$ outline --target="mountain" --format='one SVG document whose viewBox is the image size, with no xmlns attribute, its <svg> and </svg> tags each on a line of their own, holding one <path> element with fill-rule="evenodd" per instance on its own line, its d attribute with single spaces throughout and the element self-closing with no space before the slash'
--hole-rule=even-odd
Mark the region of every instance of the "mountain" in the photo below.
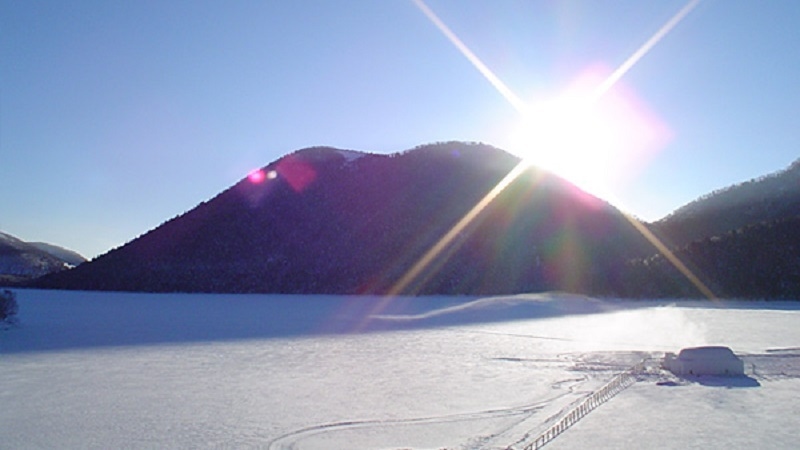
<svg viewBox="0 0 800 450">
<path fill-rule="evenodd" d="M 6 233 L 0 232 L 0 283 L 15 283 L 39 277 L 43 275 L 64 270 L 82 258 L 77 253 L 48 244 L 44 245 L 52 251 L 45 250 L 40 248 L 40 244 L 34 244 L 26 242 Z M 61 258 L 58 253 L 62 253 L 68 258 Z M 52 249 L 59 249 L 60 251 L 53 254 Z"/>
<path fill-rule="evenodd" d="M 773 299 L 800 299 L 800 215 L 792 218 L 762 222 L 696 241 L 673 249 L 674 256 L 688 267 L 690 271 L 710 289 L 714 296 L 724 298 Z M 697 296 L 697 289 L 662 254 L 658 253 L 646 258 L 639 258 L 628 261 L 621 277 L 622 295 L 629 297 L 671 297 L 676 298 Z"/>
<path fill-rule="evenodd" d="M 677 247 L 684 246 L 693 241 L 718 236 L 728 232 L 759 223 L 785 220 L 800 216 L 800 158 L 784 170 L 713 192 L 698 199 L 676 210 L 666 217 L 652 224 L 653 230 Z"/>
<path fill-rule="evenodd" d="M 61 260 L 70 265 L 75 266 L 79 265 L 87 261 L 85 257 L 76 252 L 53 244 L 41 242 L 29 242 L 29 244 Z"/>
<path fill-rule="evenodd" d="M 239 292 L 350 294 L 359 293 L 456 294 L 492 294 L 555 290 L 578 292 L 616 292 L 621 262 L 644 252 L 649 246 L 619 210 L 553 175 L 529 166 L 462 228 L 454 228 L 520 162 L 518 158 L 488 145 L 451 142 L 430 145 L 387 156 L 319 147 L 300 150 L 283 157 L 248 176 L 220 194 L 130 242 L 72 270 L 38 279 L 36 286 L 49 288 L 132 291 Z M 446 244 L 438 241 L 448 235 Z"/>
<path fill-rule="evenodd" d="M 716 296 L 744 298 L 800 298 L 800 159 L 788 169 L 708 194 L 647 227 L 663 241 L 671 253 L 666 256 L 647 243 L 620 211 L 551 174 L 529 167 L 490 202 L 482 201 L 520 161 L 515 157 L 491 146 L 451 142 L 424 146 L 394 155 L 379 155 L 322 147 L 303 149 L 286 156 L 253 173 L 222 193 L 121 247 L 76 268 L 39 278 L 34 285 L 47 288 L 132 291 L 235 292 L 355 294 L 499 294 L 559 290 L 607 296 L 642 297 L 701 297 L 703 290 L 685 276 L 688 270 Z M 687 269 L 680 271 L 668 256 L 674 255 Z M 474 206 L 483 203 L 487 206 L 474 215 Z"/>
<path fill-rule="evenodd" d="M 800 194 L 800 158 L 784 170 L 713 192 L 678 209 L 662 220 L 649 225 L 650 229 L 664 241 L 676 257 L 681 261 L 717 296 L 735 298 L 800 299 Z M 660 252 L 648 256 L 629 260 L 622 271 L 621 294 L 632 297 L 677 297 L 694 296 L 699 291 Z"/>
</svg>

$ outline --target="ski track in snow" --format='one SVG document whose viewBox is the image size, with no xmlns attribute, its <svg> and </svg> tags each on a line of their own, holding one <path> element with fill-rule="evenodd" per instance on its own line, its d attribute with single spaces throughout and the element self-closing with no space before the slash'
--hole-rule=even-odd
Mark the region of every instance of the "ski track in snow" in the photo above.
<svg viewBox="0 0 800 450">
<path fill-rule="evenodd" d="M 394 425 L 425 424 L 478 420 L 479 419 L 526 414 L 541 408 L 543 406 L 532 406 L 527 408 L 513 408 L 496 410 L 431 417 L 388 420 L 375 420 L 349 421 L 327 424 L 323 424 L 305 428 L 289 433 L 274 440 L 269 444 L 268 449 L 298 449 L 298 443 L 309 436 L 346 429 L 361 428 L 376 426 L 385 427 Z"/>
<path fill-rule="evenodd" d="M 403 419 L 381 419 L 342 421 L 305 427 L 283 435 L 269 442 L 268 448 L 272 450 L 303 450 L 303 441 L 340 431 L 372 428 L 384 431 L 393 427 L 409 425 L 423 426 L 457 422 L 473 422 L 501 418 L 520 417 L 515 422 L 495 429 L 495 433 L 474 437 L 466 444 L 445 447 L 462 449 L 509 448 L 524 443 L 538 432 L 548 428 L 566 415 L 578 404 L 593 393 L 598 386 L 585 386 L 592 381 L 598 382 L 605 381 L 606 376 L 592 378 L 588 374 L 607 373 L 617 373 L 626 367 L 623 356 L 628 352 L 606 352 L 609 354 L 590 353 L 579 355 L 563 355 L 547 361 L 564 363 L 567 356 L 574 365 L 573 370 L 588 373 L 582 376 L 557 380 L 551 384 L 551 388 L 563 392 L 532 404 L 508 408 L 488 409 L 483 411 Z M 797 348 L 771 349 L 766 353 L 742 355 L 746 363 L 750 365 L 753 375 L 762 380 L 781 378 L 800 378 L 800 355 Z M 637 377 L 639 381 L 670 380 L 674 386 L 691 385 L 699 380 L 676 377 L 661 368 L 657 358 L 651 356 L 646 359 L 650 365 Z M 712 377 L 706 381 L 718 382 L 720 386 L 734 386 L 738 384 L 725 378 Z M 519 358 L 492 358 L 499 361 L 516 362 L 539 361 Z M 599 356 L 617 358 L 617 362 L 591 361 Z M 543 419 L 537 417 L 535 422 L 529 423 L 536 414 L 548 411 L 552 414 Z M 527 426 L 525 433 L 519 433 L 520 426 Z M 494 442 L 505 437 L 514 441 Z M 760 374 L 756 369 L 757 365 L 763 369 Z M 516 428 L 517 433 L 509 433 Z M 635 352 L 637 356 L 643 352 Z"/>
<path fill-rule="evenodd" d="M 457 422 L 470 422 L 520 416 L 515 422 L 497 427 L 492 434 L 472 438 L 469 442 L 460 446 L 446 448 L 477 449 L 485 449 L 492 442 L 504 438 L 508 440 L 496 442 L 492 448 L 503 448 L 526 441 L 531 435 L 546 429 L 559 420 L 614 375 L 627 367 L 624 363 L 607 363 L 591 361 L 601 367 L 582 364 L 585 358 L 597 357 L 597 352 L 578 355 L 558 355 L 559 357 L 547 361 L 573 365 L 573 370 L 586 373 L 584 375 L 557 380 L 551 384 L 550 388 L 560 393 L 528 405 L 505 408 L 488 409 L 483 411 L 403 419 L 386 419 L 352 420 L 308 426 L 285 434 L 269 442 L 268 446 L 269 450 L 299 450 L 303 448 L 303 441 L 323 435 L 348 430 L 375 428 L 380 431 L 400 426 L 413 425 L 423 426 Z M 516 362 L 534 361 L 517 358 L 494 358 L 501 361 Z M 533 417 L 542 412 L 549 414 L 546 418 Z M 629 352 L 611 352 L 623 355 Z M 601 372 L 604 376 L 596 377 Z M 405 448 L 401 445 L 397 448 Z"/>
<path fill-rule="evenodd" d="M 299 449 L 301 441 L 312 436 L 349 429 L 373 427 L 388 427 L 400 425 L 425 425 L 456 422 L 465 422 L 505 417 L 523 416 L 519 423 L 523 422 L 536 412 L 541 410 L 558 399 L 571 394 L 574 390 L 570 389 L 566 392 L 530 405 L 509 408 L 491 409 L 477 412 L 453 414 L 418 418 L 399 419 L 348 421 L 317 425 L 300 429 L 276 438 L 269 443 L 268 448 L 274 450 L 280 450 Z M 584 378 L 577 381 L 585 381 Z M 502 430 L 496 434 L 502 434 Z"/>
</svg>

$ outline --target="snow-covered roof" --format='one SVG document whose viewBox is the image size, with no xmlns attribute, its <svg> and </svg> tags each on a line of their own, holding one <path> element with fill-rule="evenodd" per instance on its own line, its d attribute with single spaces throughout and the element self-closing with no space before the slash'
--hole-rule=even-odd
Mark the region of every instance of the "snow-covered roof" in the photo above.
<svg viewBox="0 0 800 450">
<path fill-rule="evenodd" d="M 678 358 L 683 360 L 704 359 L 738 359 L 729 347 L 721 346 L 702 346 L 698 347 L 685 348 L 680 351 Z"/>
</svg>

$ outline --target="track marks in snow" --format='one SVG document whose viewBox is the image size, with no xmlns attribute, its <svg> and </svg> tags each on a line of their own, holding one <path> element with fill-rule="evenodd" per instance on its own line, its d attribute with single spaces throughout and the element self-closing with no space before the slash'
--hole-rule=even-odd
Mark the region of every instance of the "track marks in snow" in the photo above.
<svg viewBox="0 0 800 450">
<path fill-rule="evenodd" d="M 786 349 L 770 349 L 764 354 L 753 354 L 741 355 L 745 365 L 745 371 L 750 370 L 756 378 L 769 381 L 770 380 L 796 378 L 800 378 L 800 349 L 794 348 Z"/>
<path fill-rule="evenodd" d="M 382 419 L 345 421 L 317 425 L 300 429 L 279 437 L 269 443 L 268 448 L 272 450 L 278 450 L 299 449 L 301 441 L 317 435 L 352 429 L 377 428 L 393 427 L 404 425 L 427 425 L 457 422 L 464 422 L 518 416 L 527 417 L 540 410 L 553 399 L 538 403 L 520 407 L 493 409 L 477 412 L 404 419 Z"/>
<path fill-rule="evenodd" d="M 425 427 L 433 427 L 444 424 L 463 423 L 499 420 L 497 424 L 493 425 L 490 432 L 473 434 L 468 440 L 458 447 L 463 449 L 504 448 L 512 441 L 528 435 L 530 429 L 549 424 L 592 392 L 592 386 L 585 385 L 601 381 L 588 376 L 580 376 L 559 380 L 551 385 L 553 394 L 547 398 L 535 403 L 514 407 L 489 409 L 481 411 L 402 419 L 377 419 L 341 421 L 315 425 L 299 429 L 283 435 L 270 441 L 267 447 L 271 450 L 298 450 L 304 448 L 303 444 L 315 439 L 330 438 L 335 439 L 332 435 L 338 432 L 356 431 L 360 433 L 376 433 L 390 436 L 393 430 L 401 427 L 416 426 L 420 432 Z M 404 448 L 405 443 L 397 443 L 398 448 Z M 384 444 L 391 446 L 389 437 Z M 487 447 L 493 443 L 497 444 L 493 447 Z M 313 449 L 318 447 L 310 445 Z"/>
</svg>

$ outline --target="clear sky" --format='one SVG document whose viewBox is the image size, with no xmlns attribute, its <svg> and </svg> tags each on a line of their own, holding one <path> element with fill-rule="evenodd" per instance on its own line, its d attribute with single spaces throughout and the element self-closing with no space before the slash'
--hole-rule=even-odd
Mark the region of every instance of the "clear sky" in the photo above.
<svg viewBox="0 0 800 450">
<path fill-rule="evenodd" d="M 382 153 L 401 151 L 421 144 L 451 140 L 480 141 L 512 151 L 519 143 L 520 111 L 496 89 L 412 0 L 180 1 L 74 1 L 0 0 L 0 230 L 26 240 L 52 242 L 92 257 L 124 243 L 226 189 L 251 171 L 301 147 L 320 145 Z M 642 219 L 653 220 L 712 190 L 784 168 L 800 155 L 800 0 L 702 0 L 620 78 L 607 101 L 618 101 L 627 130 L 653 130 L 642 151 L 612 155 L 606 160 L 625 159 L 606 175 L 605 189 L 618 205 Z M 687 4 L 686 0 L 483 1 L 427 0 L 428 7 L 498 79 L 524 103 L 544 101 L 584 81 L 596 82 L 619 67 Z M 587 152 L 568 157 L 585 174 L 603 162 Z M 581 137 L 585 123 L 576 121 L 565 133 Z"/>
</svg>

